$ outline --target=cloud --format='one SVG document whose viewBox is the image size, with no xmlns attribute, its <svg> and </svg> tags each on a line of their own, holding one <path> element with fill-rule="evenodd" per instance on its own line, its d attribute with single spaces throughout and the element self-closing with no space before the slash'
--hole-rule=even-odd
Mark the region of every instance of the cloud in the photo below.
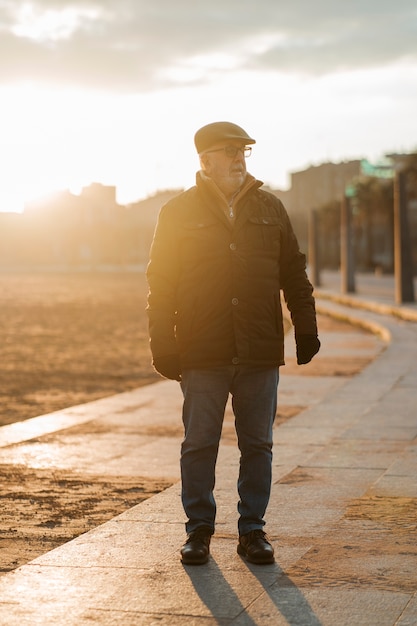
<svg viewBox="0 0 417 626">
<path fill-rule="evenodd" d="M 58 84 L 68 84 L 120 91 L 142 91 L 173 85 L 206 82 L 214 72 L 226 73 L 237 69 L 275 71 L 313 75 L 322 75 L 336 71 L 391 64 L 404 59 L 416 61 L 417 57 L 417 11 L 415 0 L 399 0 L 394 3 L 384 0 L 354 0 L 344 3 L 336 3 L 332 0 L 293 0 L 285 3 L 281 0 L 227 0 L 203 0 L 38 0 L 31 2 L 11 0 L 0 0 L 0 82 L 33 81 Z"/>
</svg>

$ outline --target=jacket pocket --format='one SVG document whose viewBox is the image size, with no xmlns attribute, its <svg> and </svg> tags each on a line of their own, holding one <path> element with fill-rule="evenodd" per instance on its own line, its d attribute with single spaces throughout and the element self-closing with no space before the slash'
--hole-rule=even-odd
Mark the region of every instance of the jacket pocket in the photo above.
<svg viewBox="0 0 417 626">
<path fill-rule="evenodd" d="M 251 248 L 268 250 L 269 251 L 277 251 L 280 249 L 281 231 L 281 220 L 276 216 L 250 216 L 247 232 L 247 243 Z"/>
</svg>

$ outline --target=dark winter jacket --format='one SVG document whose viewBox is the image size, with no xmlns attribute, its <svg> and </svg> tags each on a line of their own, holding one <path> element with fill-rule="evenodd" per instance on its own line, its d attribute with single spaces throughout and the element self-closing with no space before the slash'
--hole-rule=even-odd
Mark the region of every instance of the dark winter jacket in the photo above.
<svg viewBox="0 0 417 626">
<path fill-rule="evenodd" d="M 198 173 L 196 185 L 168 202 L 161 210 L 152 245 L 147 275 L 150 290 L 148 300 L 149 327 L 153 357 L 179 354 L 182 368 L 202 368 L 220 365 L 237 364 L 278 366 L 284 364 L 284 335 L 280 293 L 282 289 L 297 334 L 317 335 L 313 289 L 305 272 L 305 256 L 301 253 L 286 211 L 278 198 L 259 188 L 263 184 L 249 175 L 245 187 L 236 204 L 236 219 L 233 223 L 228 219 L 220 195 L 213 192 L 213 186 Z"/>
</svg>

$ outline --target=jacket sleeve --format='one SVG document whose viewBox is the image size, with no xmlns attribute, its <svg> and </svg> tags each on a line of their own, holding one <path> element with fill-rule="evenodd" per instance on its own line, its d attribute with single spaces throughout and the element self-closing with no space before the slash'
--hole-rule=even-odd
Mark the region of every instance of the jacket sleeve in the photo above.
<svg viewBox="0 0 417 626">
<path fill-rule="evenodd" d="M 283 291 L 285 301 L 290 312 L 296 335 L 317 335 L 317 327 L 315 305 L 315 301 L 313 295 L 313 287 L 308 278 L 306 271 L 306 257 L 301 251 L 286 210 L 281 204 L 282 211 L 283 227 L 283 235 L 281 245 L 280 274 L 281 287 Z"/>
<path fill-rule="evenodd" d="M 173 207 L 165 205 L 160 212 L 151 247 L 149 261 L 146 273 L 149 287 L 147 309 L 149 324 L 150 346 L 153 357 L 172 355 L 178 353 L 175 335 L 176 303 L 176 294 L 179 271 L 179 249 L 176 232 Z"/>
</svg>

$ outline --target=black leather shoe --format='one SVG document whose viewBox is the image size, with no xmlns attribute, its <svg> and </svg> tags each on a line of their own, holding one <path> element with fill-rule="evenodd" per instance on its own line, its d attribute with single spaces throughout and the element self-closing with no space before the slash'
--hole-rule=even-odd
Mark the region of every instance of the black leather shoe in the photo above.
<svg viewBox="0 0 417 626">
<path fill-rule="evenodd" d="M 181 550 L 181 560 L 183 564 L 194 565 L 204 564 L 208 562 L 210 550 L 209 550 L 212 531 L 209 527 L 201 526 L 189 534 L 186 541 Z"/>
<path fill-rule="evenodd" d="M 244 557 L 248 562 L 258 564 L 269 564 L 274 562 L 274 549 L 268 540 L 264 531 L 260 529 L 256 529 L 246 534 L 239 537 L 239 542 L 237 549 L 238 554 Z"/>
</svg>

